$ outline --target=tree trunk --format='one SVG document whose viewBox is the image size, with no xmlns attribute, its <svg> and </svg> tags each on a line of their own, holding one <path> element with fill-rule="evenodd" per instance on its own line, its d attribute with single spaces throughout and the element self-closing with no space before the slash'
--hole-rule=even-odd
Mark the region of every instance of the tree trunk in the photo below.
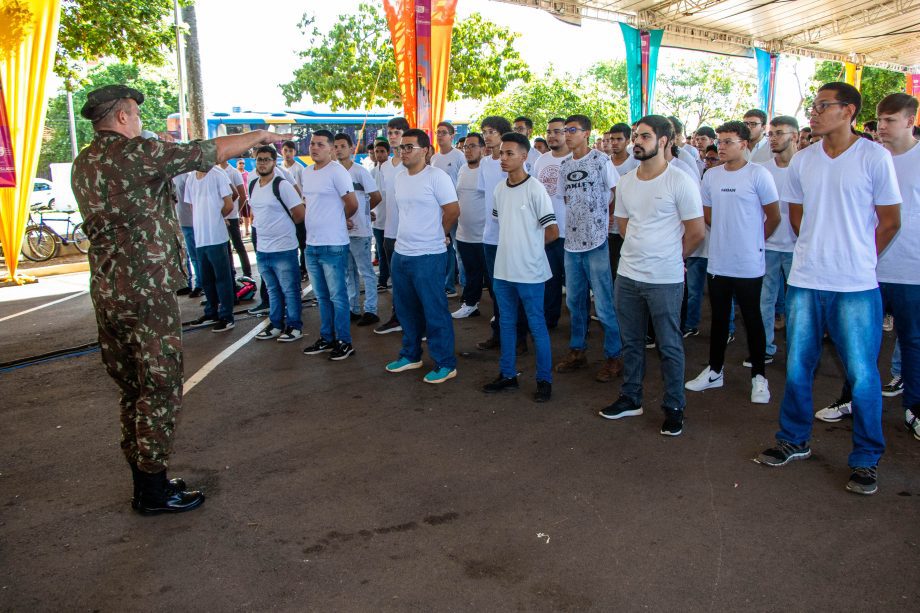
<svg viewBox="0 0 920 613">
<path fill-rule="evenodd" d="M 197 23 L 194 3 L 187 6 L 182 7 L 182 17 L 188 28 L 188 32 L 185 37 L 185 53 L 188 93 L 188 104 L 190 128 L 189 139 L 203 139 L 207 138 L 201 66 L 197 32 Z"/>
</svg>

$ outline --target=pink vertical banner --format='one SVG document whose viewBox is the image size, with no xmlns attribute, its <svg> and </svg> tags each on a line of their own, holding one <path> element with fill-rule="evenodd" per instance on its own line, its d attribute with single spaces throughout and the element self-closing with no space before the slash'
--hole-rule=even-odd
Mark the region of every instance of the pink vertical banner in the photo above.
<svg viewBox="0 0 920 613">
<path fill-rule="evenodd" d="M 650 47 L 650 33 L 643 29 L 640 33 L 640 47 L 641 69 L 641 114 L 644 116 L 649 113 L 649 69 Z"/>
<path fill-rule="evenodd" d="M 412 126 L 423 130 L 433 139 L 434 130 L 432 124 L 430 89 L 432 81 L 431 50 L 431 0 L 415 0 L 416 38 L 417 96 L 417 126 Z"/>
<path fill-rule="evenodd" d="M 769 89 L 769 96 L 767 114 L 768 118 L 772 119 L 774 115 L 775 98 L 776 88 L 776 76 L 778 65 L 778 55 L 771 53 L 770 58 Z"/>
<path fill-rule="evenodd" d="M 8 119 L 2 82 L 0 80 L 0 188 L 11 188 L 16 186 L 16 175 L 12 147 L 12 140 L 10 132 L 10 125 Z"/>
</svg>

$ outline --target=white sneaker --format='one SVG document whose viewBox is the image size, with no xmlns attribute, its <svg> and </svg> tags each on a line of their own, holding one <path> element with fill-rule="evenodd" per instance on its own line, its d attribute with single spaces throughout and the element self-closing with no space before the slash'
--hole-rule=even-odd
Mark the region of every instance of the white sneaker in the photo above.
<svg viewBox="0 0 920 613">
<path fill-rule="evenodd" d="M 828 406 L 816 412 L 815 417 L 820 420 L 831 423 L 840 422 L 843 418 L 851 416 L 852 412 L 851 402 L 844 402 L 838 399 Z"/>
<path fill-rule="evenodd" d="M 723 387 L 724 379 L 722 372 L 714 373 L 708 365 L 699 376 L 685 384 L 685 388 L 692 391 L 702 391 L 707 389 Z"/>
<path fill-rule="evenodd" d="M 905 424 L 907 428 L 913 435 L 915 439 L 920 440 L 920 419 L 917 418 L 910 409 L 905 409 Z"/>
<path fill-rule="evenodd" d="M 266 327 L 255 336 L 255 339 L 260 340 L 270 340 L 279 337 L 282 333 L 284 331 L 278 328 L 274 328 L 270 323 Z"/>
<path fill-rule="evenodd" d="M 752 380 L 751 403 L 766 404 L 770 402 L 770 395 L 768 383 L 768 380 L 761 375 L 756 375 Z"/>
<path fill-rule="evenodd" d="M 473 306 L 468 305 L 464 303 L 465 304 L 461 304 L 460 308 L 455 311 L 451 314 L 452 318 L 456 319 L 460 319 L 465 318 L 479 314 L 478 303 Z"/>
</svg>

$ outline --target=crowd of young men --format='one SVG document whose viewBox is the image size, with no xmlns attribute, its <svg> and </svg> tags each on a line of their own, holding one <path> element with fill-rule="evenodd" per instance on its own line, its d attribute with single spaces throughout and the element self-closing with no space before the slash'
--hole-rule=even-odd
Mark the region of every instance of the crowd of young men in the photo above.
<svg viewBox="0 0 920 613">
<path fill-rule="evenodd" d="M 590 144 L 593 128 L 588 116 L 550 118 L 539 150 L 535 146 L 531 119 L 488 116 L 458 144 L 451 123 L 438 124 L 436 153 L 428 134 L 395 117 L 373 149 L 373 171 L 354 162 L 352 137 L 320 130 L 310 135 L 311 166 L 293 164 L 294 142 L 283 147 L 285 173 L 270 145 L 255 150 L 257 176 L 246 189 L 218 168 L 186 176 L 182 206 L 191 205 L 191 234 L 181 205 L 179 219 L 188 241 L 196 245 L 195 275 L 208 299 L 199 324 L 215 324 L 215 331 L 232 328 L 232 269 L 224 217 L 247 198 L 254 217 L 253 237 L 270 320 L 256 338 L 292 341 L 301 337 L 299 254 L 302 250 L 320 314 L 320 335 L 303 353 L 343 360 L 354 354 L 350 327 L 379 323 L 377 292 L 393 287 L 392 311 L 375 333 L 402 332 L 399 356 L 384 368 L 394 374 L 423 367 L 423 340 L 434 364 L 422 380 L 436 385 L 457 376 L 453 320 L 478 316 L 484 288 L 492 297 L 491 333 L 477 348 L 501 350 L 497 377 L 481 387 L 487 394 L 519 389 L 516 356 L 528 351 L 528 334 L 536 351 L 536 402 L 551 400 L 553 376 L 586 367 L 589 322 L 598 319 L 603 331 L 603 364 L 594 377 L 603 383 L 623 374 L 619 398 L 598 413 L 610 421 L 642 414 L 646 348 L 657 347 L 664 384 L 662 436 L 682 434 L 687 390 L 698 392 L 724 386 L 726 346 L 734 340 L 734 305 L 739 306 L 746 333 L 752 404 L 771 400 L 766 368 L 778 353 L 774 330 L 786 327 L 786 384 L 775 445 L 755 458 L 766 466 L 779 466 L 811 455 L 812 382 L 826 331 L 844 363 L 845 399 L 817 413 L 831 422 L 852 415 L 854 429 L 848 490 L 865 495 L 877 492 L 877 465 L 885 447 L 881 429 L 881 385 L 877 367 L 884 311 L 893 315 L 900 348 L 899 390 L 903 389 L 906 424 L 920 441 L 920 238 L 920 182 L 913 128 L 917 99 L 897 93 L 879 103 L 876 144 L 852 130 L 862 102 L 857 90 L 841 82 L 823 85 L 809 111 L 811 127 L 806 134 L 791 116 L 768 117 L 757 109 L 715 128 L 701 126 L 687 143 L 680 120 L 650 114 L 632 125 L 617 124 Z M 699 335 L 705 278 L 712 313 L 708 365 L 697 377 L 686 380 L 683 339 Z M 570 326 L 568 351 L 553 366 L 548 333 L 559 324 L 564 286 Z M 463 285 L 458 309 L 448 306 L 459 276 Z M 376 244 L 379 277 L 372 268 L 371 240 Z"/>
</svg>

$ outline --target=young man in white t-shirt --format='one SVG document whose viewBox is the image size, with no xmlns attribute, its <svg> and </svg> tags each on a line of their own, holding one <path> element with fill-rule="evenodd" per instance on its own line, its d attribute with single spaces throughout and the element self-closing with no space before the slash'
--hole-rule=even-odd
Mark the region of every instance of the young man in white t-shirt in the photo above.
<svg viewBox="0 0 920 613">
<path fill-rule="evenodd" d="M 765 272 L 761 294 L 761 312 L 766 338 L 766 361 L 771 362 L 777 350 L 775 343 L 775 327 L 778 305 L 783 304 L 783 318 L 785 310 L 785 283 L 790 273 L 796 236 L 789 221 L 788 204 L 780 198 L 780 209 L 781 221 L 778 227 L 765 243 Z M 767 134 L 768 141 L 773 157 L 770 161 L 763 164 L 773 177 L 778 195 L 783 192 L 788 176 L 789 163 L 797 150 L 798 132 L 798 121 L 792 116 L 776 116 L 770 122 L 770 130 Z M 751 363 L 747 361 L 743 364 L 748 367 Z"/>
<path fill-rule="evenodd" d="M 501 304 L 501 355 L 499 377 L 481 388 L 487 393 L 518 389 L 516 358 L 516 333 L 519 305 L 523 307 L 534 342 L 536 353 L 536 378 L 537 388 L 533 398 L 537 402 L 547 402 L 551 396 L 552 370 L 552 356 L 549 335 L 543 311 L 545 281 L 552 277 L 544 246 L 558 237 L 558 228 L 551 200 L 542 184 L 530 176 L 524 168 L 530 148 L 529 140 L 522 133 L 503 134 L 500 149 L 501 167 L 507 174 L 507 180 L 495 188 L 493 215 L 498 219 L 500 232 L 493 281 L 496 298 Z"/>
<path fill-rule="evenodd" d="M 724 164 L 707 172 L 702 181 L 701 191 L 704 216 L 710 232 L 707 274 L 712 312 L 709 363 L 697 377 L 686 384 L 686 390 L 697 391 L 722 387 L 724 383 L 724 365 L 733 295 L 739 305 L 746 328 L 752 379 L 751 402 L 765 404 L 770 400 L 768 382 L 765 376 L 765 335 L 760 308 L 760 299 L 765 267 L 764 244 L 780 223 L 778 196 L 773 178 L 763 166 L 746 162 L 745 154 L 749 132 L 744 122 L 730 121 L 717 128 L 719 155 Z"/>
<path fill-rule="evenodd" d="M 660 431 L 662 435 L 676 436 L 681 434 L 685 404 L 683 383 L 684 375 L 684 351 L 680 325 L 681 304 L 683 295 L 684 258 L 695 250 L 704 237 L 704 222 L 699 190 L 692 178 L 667 163 L 664 154 L 673 137 L 673 126 L 664 116 L 652 115 L 641 118 L 634 131 L 634 155 L 640 162 L 639 167 L 622 178 L 617 189 L 614 215 L 624 240 L 615 287 L 615 297 L 623 342 L 624 370 L 620 398 L 599 412 L 601 417 L 613 420 L 642 414 L 642 395 L 645 370 L 645 337 L 650 319 L 656 331 L 664 386 L 662 408 L 666 417 Z"/>
<path fill-rule="evenodd" d="M 443 288 L 443 275 L 446 265 L 449 231 L 459 217 L 459 207 L 455 188 L 448 175 L 439 169 L 426 164 L 426 157 L 432 147 L 428 136 L 423 130 L 411 129 L 403 132 L 400 147 L 405 170 L 395 178 L 394 201 L 400 219 L 392 261 L 393 295 L 403 332 L 400 357 L 386 366 L 387 372 L 400 372 L 422 367 L 422 337 L 427 336 L 428 350 L 435 363 L 433 368 L 423 379 L 425 383 L 440 384 L 456 376 L 453 323 Z"/>
<path fill-rule="evenodd" d="M 277 168 L 283 172 L 285 178 L 292 183 L 300 196 L 303 197 L 300 188 L 300 176 L 304 166 L 296 159 L 297 147 L 295 141 L 287 140 L 282 145 L 282 162 Z M 301 221 L 296 226 L 299 249 L 299 261 L 302 280 L 307 280 L 306 253 L 306 233 L 305 222 Z"/>
<path fill-rule="evenodd" d="M 780 412 L 780 429 L 776 435 L 777 445 L 762 452 L 755 460 L 767 466 L 779 466 L 811 456 L 809 444 L 813 422 L 812 384 L 821 353 L 823 335 L 826 330 L 837 347 L 853 394 L 853 448 L 848 461 L 852 471 L 846 490 L 865 495 L 877 493 L 877 464 L 884 450 L 881 416 L 881 386 L 877 362 L 881 339 L 882 303 L 876 275 L 877 255 L 885 250 L 900 228 L 900 194 L 891 154 L 879 145 L 857 136 L 850 128 L 861 107 L 861 96 L 853 86 L 835 81 L 821 86 L 809 111 L 812 132 L 823 139 L 796 154 L 791 161 L 786 189 L 781 197 L 788 202 L 792 228 L 798 232 L 787 296 L 787 382 Z"/>
<path fill-rule="evenodd" d="M 243 273 L 247 277 L 252 277 L 252 270 L 247 251 L 243 242 L 240 227 L 240 210 L 248 201 L 242 175 L 235 167 L 231 166 L 225 161 L 218 165 L 229 178 L 233 192 L 232 196 L 234 204 L 233 210 L 226 218 L 229 237 L 232 247 L 237 253 Z M 231 274 L 235 275 L 235 268 L 230 251 Z"/>
<path fill-rule="evenodd" d="M 229 258 L 229 237 L 224 217 L 233 210 L 232 191 L 229 177 L 216 165 L 207 172 L 196 171 L 187 179 L 184 198 L 192 206 L 194 235 L 201 273 L 201 285 L 206 297 L 203 315 L 192 323 L 196 326 L 214 325 L 212 332 L 228 331 L 234 327 L 233 309 L 235 301 L 234 287 Z"/>
<path fill-rule="evenodd" d="M 390 273 L 384 247 L 384 233 L 386 214 L 385 204 L 382 200 L 371 213 L 372 219 L 372 227 L 375 245 L 375 254 L 378 265 L 377 292 L 385 291 L 389 286 Z M 389 162 L 390 148 L 389 142 L 378 137 L 371 154 L 374 159 L 373 168 L 370 172 L 382 196 L 384 189 L 381 173 L 382 165 Z"/>
<path fill-rule="evenodd" d="M 532 119 L 525 116 L 518 116 L 512 123 L 512 131 L 516 133 L 521 134 L 530 141 L 532 137 L 534 126 Z M 528 154 L 524 169 L 527 173 L 532 173 L 533 167 L 537 160 L 542 154 L 536 148 L 531 148 Z"/>
<path fill-rule="evenodd" d="M 373 234 L 371 226 L 371 214 L 381 201 L 382 197 L 370 172 L 360 164 L 355 164 L 353 159 L 354 145 L 350 136 L 346 133 L 335 134 L 334 147 L 337 160 L 349 173 L 358 202 L 358 211 L 346 220 L 349 238 L 349 253 L 347 269 L 347 289 L 350 308 L 350 319 L 360 326 L 368 326 L 378 322 L 376 280 L 371 255 L 371 242 Z M 363 281 L 365 291 L 362 310 L 360 286 Z"/>
<path fill-rule="evenodd" d="M 465 281 L 463 289 L 461 306 L 451 314 L 454 319 L 461 319 L 473 316 L 479 316 L 479 303 L 484 285 L 485 269 L 485 258 L 482 241 L 485 222 L 484 193 L 478 183 L 479 169 L 485 145 L 482 135 L 474 132 L 467 135 L 463 147 L 466 163 L 460 170 L 458 176 L 457 191 L 460 214 L 456 234 L 456 245 L 465 273 Z"/>
<path fill-rule="evenodd" d="M 263 146 L 256 149 L 255 156 L 257 178 L 251 181 L 250 192 L 250 205 L 255 214 L 257 236 L 256 255 L 260 276 L 265 285 L 269 298 L 269 323 L 256 336 L 257 341 L 275 339 L 279 342 L 293 342 L 302 337 L 302 306 L 296 230 L 296 223 L 303 220 L 305 211 L 302 199 L 291 183 L 273 174 L 278 152 L 271 146 Z"/>
<path fill-rule="evenodd" d="M 334 158 L 334 136 L 329 130 L 317 130 L 311 135 L 310 152 L 314 164 L 304 168 L 300 176 L 300 185 L 306 206 L 305 214 L 307 267 L 319 307 L 321 324 L 320 339 L 303 350 L 305 355 L 315 355 L 331 351 L 329 360 L 344 360 L 354 353 L 350 331 L 349 305 L 346 284 L 347 261 L 349 254 L 349 241 L 346 220 L 359 210 L 350 174 Z"/>
<path fill-rule="evenodd" d="M 611 161 L 620 177 L 639 166 L 639 161 L 627 151 L 626 147 L 631 137 L 631 129 L 626 123 L 617 123 L 605 135 L 611 154 Z M 614 279 L 617 273 L 618 265 L 623 239 L 611 224 L 608 236 L 611 273 Z"/>
<path fill-rule="evenodd" d="M 743 122 L 748 128 L 750 132 L 750 139 L 745 154 L 747 161 L 761 164 L 769 161 L 772 156 L 768 141 L 764 134 L 767 128 L 767 116 L 765 112 L 759 109 L 751 109 L 746 112 L 743 117 Z"/>
<path fill-rule="evenodd" d="M 393 154 L 392 158 L 381 165 L 378 185 L 383 189 L 384 201 L 378 208 L 382 207 L 385 214 L 384 237 L 384 252 L 392 279 L 393 272 L 392 261 L 398 231 L 399 213 L 395 197 L 395 180 L 397 175 L 405 170 L 401 160 L 400 146 L 403 133 L 410 128 L 406 119 L 402 117 L 394 117 L 387 122 L 387 139 Z M 385 334 L 402 331 L 396 310 L 394 297 L 390 318 L 373 331 L 377 334 Z"/>
<path fill-rule="evenodd" d="M 456 128 L 449 122 L 443 121 L 438 124 L 436 131 L 436 137 L 439 150 L 431 156 L 430 164 L 442 170 L 448 174 L 456 187 L 458 182 L 459 170 L 466 165 L 466 160 L 462 150 L 453 147 L 453 140 Z M 455 244 L 457 228 L 453 227 L 451 231 L 451 242 L 448 248 L 448 262 L 445 280 L 445 290 L 448 297 L 457 297 L 456 284 L 458 275 L 457 260 L 457 254 Z"/>
</svg>

